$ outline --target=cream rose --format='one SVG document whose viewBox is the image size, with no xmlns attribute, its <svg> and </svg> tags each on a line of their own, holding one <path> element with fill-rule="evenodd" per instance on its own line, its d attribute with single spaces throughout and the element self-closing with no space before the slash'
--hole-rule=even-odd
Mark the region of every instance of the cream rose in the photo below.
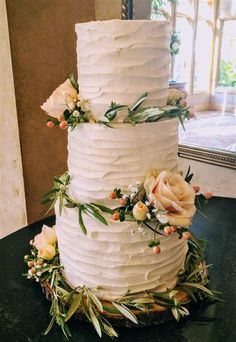
<svg viewBox="0 0 236 342">
<path fill-rule="evenodd" d="M 141 201 L 137 202 L 133 208 L 133 215 L 136 220 L 141 221 L 145 220 L 149 211 L 148 207 Z"/>
<path fill-rule="evenodd" d="M 34 239 L 33 245 L 37 248 L 38 252 L 38 257 L 43 259 L 50 260 L 56 255 L 56 251 L 55 244 L 57 240 L 57 237 L 55 231 L 55 227 L 49 227 L 45 225 L 44 225 L 40 234 L 36 235 Z"/>
<path fill-rule="evenodd" d="M 33 245 L 39 250 L 43 248 L 48 245 L 53 245 L 56 243 L 57 239 L 57 237 L 55 231 L 55 227 L 49 227 L 45 225 L 43 225 L 41 233 L 35 236 Z"/>
<path fill-rule="evenodd" d="M 56 250 L 54 246 L 50 245 L 46 245 L 45 247 L 38 250 L 38 257 L 41 258 L 48 260 L 49 260 L 53 259 L 56 254 Z"/>
<path fill-rule="evenodd" d="M 175 173 L 167 171 L 162 171 L 154 170 L 148 174 L 145 180 L 144 185 L 148 198 L 157 209 L 164 212 L 159 212 L 160 221 L 167 222 L 171 225 L 179 227 L 188 227 L 191 223 L 191 219 L 196 212 L 196 208 L 194 204 L 195 196 L 195 192 L 190 184 L 188 184 L 180 174 Z"/>
<path fill-rule="evenodd" d="M 60 117 L 64 112 L 67 109 L 73 110 L 75 107 L 78 100 L 78 95 L 77 91 L 71 84 L 70 80 L 68 79 L 56 89 L 48 99 L 41 107 L 41 109 L 47 113 L 49 115 L 56 118 Z"/>
</svg>

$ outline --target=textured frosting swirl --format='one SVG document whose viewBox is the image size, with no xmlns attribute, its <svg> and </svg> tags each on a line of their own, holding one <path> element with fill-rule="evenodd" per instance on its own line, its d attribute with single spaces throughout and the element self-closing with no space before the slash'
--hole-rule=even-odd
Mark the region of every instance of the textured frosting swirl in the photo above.
<svg viewBox="0 0 236 342">
<path fill-rule="evenodd" d="M 186 241 L 182 239 L 178 239 L 178 234 L 174 233 L 169 236 L 160 236 L 161 246 L 161 253 L 157 255 L 147 246 L 147 242 L 154 237 L 150 230 L 146 229 L 142 232 L 140 232 L 136 223 L 132 222 L 115 222 L 108 219 L 110 225 L 106 226 L 85 215 L 84 220 L 88 230 L 87 236 L 83 235 L 77 223 L 77 213 L 75 209 L 63 210 L 60 217 L 57 209 L 56 214 L 57 219 L 56 226 L 56 230 L 58 238 L 61 262 L 64 267 L 65 276 L 67 280 L 72 287 L 76 287 L 80 285 L 85 285 L 93 289 L 100 298 L 108 300 L 112 300 L 122 297 L 128 290 L 133 293 L 140 292 L 150 289 L 158 291 L 164 291 L 175 286 L 177 272 L 183 268 L 188 247 Z"/>
<path fill-rule="evenodd" d="M 141 292 L 147 290 L 164 291 L 175 286 L 177 272 L 184 267 L 188 244 L 175 233 L 168 236 L 160 236 L 161 244 L 161 254 L 153 254 L 147 243 L 153 236 L 151 230 L 140 231 L 136 222 L 116 222 L 107 217 L 110 225 L 106 226 L 84 214 L 84 222 L 89 232 L 86 236 L 82 234 L 78 224 L 77 209 L 63 208 L 61 216 L 56 206 L 56 227 L 61 261 L 67 281 L 74 287 L 85 285 L 93 289 L 100 298 L 111 300 L 121 297 L 127 292 Z M 92 112 L 97 118 L 103 115 L 112 101 L 123 104 L 131 105 L 145 91 L 150 92 L 144 106 L 160 106 L 166 104 L 168 88 L 169 68 L 169 23 L 162 21 L 129 21 L 114 20 L 110 21 L 76 24 L 76 30 L 78 37 L 77 51 L 78 57 L 78 74 L 81 96 L 90 102 Z M 96 124 L 83 124 L 68 132 L 68 168 L 71 179 L 69 194 L 78 201 L 86 203 L 96 202 L 111 205 L 108 195 L 116 186 L 127 192 L 129 184 L 141 183 L 150 169 L 155 168 L 171 170 L 177 169 L 178 119 L 172 119 L 151 123 L 147 123 L 134 126 L 117 123 L 115 129 Z M 123 116 L 118 115 L 121 122 Z"/>
<path fill-rule="evenodd" d="M 169 69 L 170 55 L 169 51 L 170 31 L 170 24 L 165 21 L 135 20 L 109 20 L 107 21 L 98 21 L 86 23 L 76 24 L 77 42 L 78 72 L 78 79 L 80 87 L 80 93 L 83 98 L 90 101 L 92 114 L 98 118 L 102 116 L 108 108 L 112 100 L 113 101 L 121 104 L 130 105 L 145 91 L 149 91 L 149 96 L 145 102 L 145 106 L 149 107 L 166 105 L 168 90 Z M 122 121 L 122 115 L 119 115 L 118 120 Z"/>
<path fill-rule="evenodd" d="M 105 226 L 84 214 L 84 221 L 88 231 L 88 236 L 83 235 L 78 225 L 76 209 L 64 209 L 60 217 L 57 208 L 56 213 L 57 220 L 56 225 L 61 260 L 67 281 L 74 287 L 81 285 L 85 285 L 93 289 L 100 298 L 111 300 L 121 296 L 129 290 L 133 292 L 140 292 L 150 289 L 161 291 L 171 288 L 175 285 L 177 272 L 183 267 L 187 251 L 186 241 L 178 239 L 178 235 L 174 233 L 169 236 L 160 236 L 161 244 L 161 253 L 157 255 L 153 254 L 146 242 L 153 237 L 150 229 L 140 233 L 136 222 L 115 222 L 108 217 L 109 226 Z M 134 126 L 119 124 L 114 129 L 96 124 L 82 124 L 68 134 L 68 165 L 71 181 L 69 192 L 77 201 L 104 203 L 110 206 L 112 201 L 108 196 L 109 192 L 116 186 L 125 189 L 136 181 L 142 182 L 148 171 L 154 167 L 161 169 L 177 169 L 178 119 L 172 119 L 154 123 L 150 123 Z"/>
<path fill-rule="evenodd" d="M 146 175 L 152 168 L 176 170 L 178 162 L 177 155 L 178 133 L 178 119 L 172 119 L 151 123 L 142 124 L 134 126 L 119 124 L 114 129 L 104 126 L 96 124 L 83 124 L 78 126 L 72 131 L 68 131 L 68 169 L 71 176 L 71 181 L 70 192 L 73 197 L 84 202 L 103 201 L 103 203 L 107 202 L 108 194 L 116 187 L 120 187 L 124 191 L 128 190 L 128 186 L 137 182 L 142 183 Z"/>
</svg>

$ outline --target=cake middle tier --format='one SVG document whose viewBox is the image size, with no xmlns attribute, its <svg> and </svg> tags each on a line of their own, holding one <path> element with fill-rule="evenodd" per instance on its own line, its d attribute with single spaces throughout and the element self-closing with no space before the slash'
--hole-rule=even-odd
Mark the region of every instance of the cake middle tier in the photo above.
<svg viewBox="0 0 236 342">
<path fill-rule="evenodd" d="M 68 132 L 68 170 L 71 177 L 70 194 L 75 199 L 84 203 L 90 203 L 96 201 L 109 205 L 108 195 L 116 187 L 121 188 L 123 192 L 128 191 L 128 186 L 143 182 L 147 174 L 151 169 L 156 168 L 162 170 L 176 170 L 178 163 L 177 149 L 178 149 L 178 119 L 169 119 L 153 123 L 147 123 L 134 126 L 126 124 L 118 124 L 113 128 L 97 124 L 83 124 L 78 126 L 73 130 Z"/>
</svg>

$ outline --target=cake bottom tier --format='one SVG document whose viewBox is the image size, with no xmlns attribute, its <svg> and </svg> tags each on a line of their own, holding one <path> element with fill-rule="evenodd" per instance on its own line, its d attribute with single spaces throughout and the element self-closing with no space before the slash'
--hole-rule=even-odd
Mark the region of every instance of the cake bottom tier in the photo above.
<svg viewBox="0 0 236 342">
<path fill-rule="evenodd" d="M 157 235 L 160 240 L 161 254 L 154 254 L 147 244 L 149 240 L 153 239 L 153 232 L 145 226 L 141 228 L 134 222 L 118 222 L 106 217 L 108 223 L 108 227 L 90 217 L 84 214 L 84 222 L 87 229 L 87 235 L 83 234 L 78 223 L 78 214 L 76 209 L 63 208 L 60 216 L 56 207 L 56 229 L 61 263 L 64 268 L 64 275 L 67 281 L 72 287 L 85 286 L 93 290 L 98 297 L 105 300 L 111 300 L 118 299 L 128 292 L 133 293 L 141 293 L 147 290 L 151 290 L 161 292 L 174 287 L 176 283 L 176 276 L 180 269 L 183 269 L 188 248 L 185 240 L 179 239 L 177 233 L 173 233 L 168 236 Z"/>
</svg>

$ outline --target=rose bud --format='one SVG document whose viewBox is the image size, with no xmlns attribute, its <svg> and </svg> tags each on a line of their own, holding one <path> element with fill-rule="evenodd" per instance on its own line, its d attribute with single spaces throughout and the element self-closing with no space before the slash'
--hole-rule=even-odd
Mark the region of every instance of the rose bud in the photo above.
<svg viewBox="0 0 236 342">
<path fill-rule="evenodd" d="M 133 215 L 136 220 L 141 221 L 145 220 L 149 211 L 148 207 L 141 201 L 137 202 L 133 208 Z"/>
<path fill-rule="evenodd" d="M 161 252 L 161 248 L 158 246 L 154 246 L 152 249 L 153 253 L 155 254 L 159 254 Z"/>
<path fill-rule="evenodd" d="M 112 219 L 116 221 L 117 220 L 119 220 L 120 216 L 119 212 L 114 212 L 112 216 Z"/>
<path fill-rule="evenodd" d="M 172 226 L 170 227 L 172 232 L 176 232 L 177 231 L 177 227 L 176 226 Z"/>
<path fill-rule="evenodd" d="M 117 197 L 116 191 L 115 193 L 114 191 L 110 193 L 109 197 L 112 199 L 116 199 Z"/>
<path fill-rule="evenodd" d="M 49 260 L 53 259 L 53 258 L 56 254 L 56 250 L 54 246 L 51 245 L 47 245 L 43 248 L 39 249 L 39 254 L 38 252 L 39 257 L 44 259 Z"/>
<path fill-rule="evenodd" d="M 127 203 L 127 199 L 126 198 L 122 198 L 119 200 L 119 204 L 123 206 L 125 206 Z"/>
<path fill-rule="evenodd" d="M 196 185 L 193 185 L 193 188 L 196 194 L 197 193 L 200 191 L 200 186 Z"/>
<path fill-rule="evenodd" d="M 209 199 L 213 197 L 213 193 L 209 191 L 204 193 L 204 197 L 207 199 Z"/>
<path fill-rule="evenodd" d="M 191 237 L 191 233 L 189 231 L 185 231 L 182 235 L 185 240 L 189 240 Z"/>
</svg>

